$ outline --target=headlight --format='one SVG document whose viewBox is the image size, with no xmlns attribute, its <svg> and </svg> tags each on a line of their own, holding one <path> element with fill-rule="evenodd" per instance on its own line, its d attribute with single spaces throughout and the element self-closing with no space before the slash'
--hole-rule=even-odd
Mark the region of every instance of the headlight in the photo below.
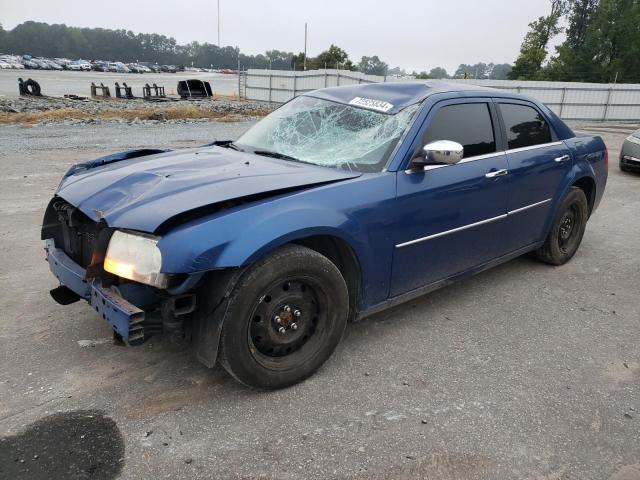
<svg viewBox="0 0 640 480">
<path fill-rule="evenodd" d="M 104 270 L 118 276 L 162 289 L 166 288 L 168 284 L 168 275 L 160 273 L 162 259 L 161 252 L 157 246 L 158 238 L 148 235 L 127 233 L 122 231 L 115 231 L 111 237 L 104 262 Z"/>
</svg>

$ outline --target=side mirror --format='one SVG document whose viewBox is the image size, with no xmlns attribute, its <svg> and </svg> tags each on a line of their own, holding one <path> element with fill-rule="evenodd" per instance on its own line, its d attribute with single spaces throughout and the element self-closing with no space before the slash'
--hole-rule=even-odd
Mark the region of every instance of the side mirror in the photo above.
<svg viewBox="0 0 640 480">
<path fill-rule="evenodd" d="M 457 142 L 446 140 L 438 140 L 430 143 L 423 147 L 423 156 L 412 159 L 412 165 L 415 167 L 423 167 L 427 165 L 442 164 L 455 164 L 459 162 L 463 159 L 463 146 Z"/>
</svg>

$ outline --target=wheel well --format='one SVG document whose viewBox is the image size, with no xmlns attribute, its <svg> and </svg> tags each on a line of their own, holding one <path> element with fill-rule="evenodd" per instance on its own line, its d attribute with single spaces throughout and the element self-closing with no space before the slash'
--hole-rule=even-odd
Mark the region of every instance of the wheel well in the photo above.
<svg viewBox="0 0 640 480">
<path fill-rule="evenodd" d="M 356 256 L 351 247 L 347 242 L 337 237 L 326 235 L 320 235 L 307 237 L 294 241 L 293 243 L 307 247 L 321 254 L 329 259 L 338 268 L 346 282 L 348 288 L 350 309 L 349 316 L 349 320 L 354 319 L 356 315 L 361 283 L 361 272 L 359 263 Z"/>
<path fill-rule="evenodd" d="M 577 187 L 583 190 L 587 199 L 589 207 L 589 214 L 591 214 L 595 200 L 596 187 L 595 183 L 593 179 L 589 177 L 582 177 L 571 185 Z"/>
</svg>

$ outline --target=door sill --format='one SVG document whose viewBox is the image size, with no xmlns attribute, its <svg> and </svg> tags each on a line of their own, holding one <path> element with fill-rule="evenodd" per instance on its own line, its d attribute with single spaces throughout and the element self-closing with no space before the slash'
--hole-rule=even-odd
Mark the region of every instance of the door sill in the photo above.
<svg viewBox="0 0 640 480">
<path fill-rule="evenodd" d="M 449 285 L 465 278 L 470 277 L 481 272 L 521 256 L 540 247 L 543 242 L 537 242 L 482 264 L 441 280 L 437 281 L 410 291 L 390 298 L 369 308 L 357 313 L 356 321 L 409 301 L 426 294 Z"/>
</svg>

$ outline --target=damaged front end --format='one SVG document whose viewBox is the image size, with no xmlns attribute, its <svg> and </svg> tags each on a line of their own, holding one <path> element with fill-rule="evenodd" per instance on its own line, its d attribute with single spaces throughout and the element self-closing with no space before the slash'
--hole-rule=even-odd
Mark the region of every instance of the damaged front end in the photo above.
<svg viewBox="0 0 640 480">
<path fill-rule="evenodd" d="M 159 289 L 120 277 L 105 271 L 104 264 L 108 246 L 115 230 L 110 228 L 102 221 L 95 222 L 78 209 L 59 197 L 54 197 L 46 210 L 41 236 L 45 243 L 46 256 L 50 269 L 62 285 L 49 292 L 56 302 L 66 305 L 82 299 L 86 300 L 113 330 L 116 339 L 130 345 L 140 344 L 154 334 L 165 332 L 176 338 L 184 338 L 188 322 L 196 306 L 195 287 L 203 274 L 185 275 L 170 275 L 166 289 Z"/>
</svg>

